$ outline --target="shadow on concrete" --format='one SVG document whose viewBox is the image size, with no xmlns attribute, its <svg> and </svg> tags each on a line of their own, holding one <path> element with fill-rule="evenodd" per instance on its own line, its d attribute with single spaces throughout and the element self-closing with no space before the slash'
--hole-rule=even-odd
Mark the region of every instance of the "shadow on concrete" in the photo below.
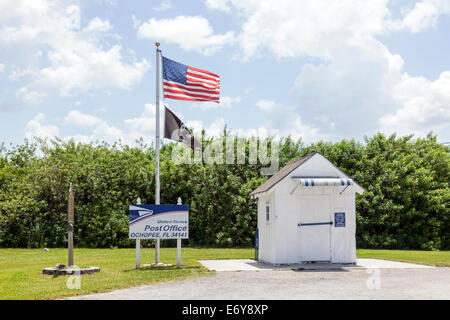
<svg viewBox="0 0 450 320">
<path fill-rule="evenodd" d="M 315 269 L 308 269 L 304 268 L 300 267 L 302 268 L 291 268 L 292 271 L 297 272 L 350 272 L 350 270 L 345 269 L 341 268 L 337 268 Z"/>
</svg>

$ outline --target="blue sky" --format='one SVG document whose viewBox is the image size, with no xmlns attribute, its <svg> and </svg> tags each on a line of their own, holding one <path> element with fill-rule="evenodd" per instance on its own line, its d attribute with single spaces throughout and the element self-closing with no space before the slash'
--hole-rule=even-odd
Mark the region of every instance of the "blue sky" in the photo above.
<svg viewBox="0 0 450 320">
<path fill-rule="evenodd" d="M 188 102 L 172 100 L 165 101 L 187 124 L 197 130 L 204 127 L 209 135 L 219 135 L 224 125 L 241 135 L 264 135 L 268 133 L 301 137 L 307 142 L 353 138 L 360 140 L 377 132 L 405 134 L 413 133 L 420 138 L 432 130 L 442 142 L 450 141 L 450 40 L 450 0 L 407 1 L 403 0 L 334 1 L 326 0 L 305 1 L 285 0 L 126 1 L 112 0 L 67 1 L 57 0 L 4 0 L 0 4 L 0 133 L 2 142 L 21 143 L 24 138 L 56 136 L 86 142 L 97 140 L 114 141 L 118 139 L 130 144 L 140 137 L 149 142 L 154 140 L 155 118 L 155 41 L 160 41 L 163 55 L 182 63 L 217 73 L 221 78 L 221 104 Z"/>
</svg>

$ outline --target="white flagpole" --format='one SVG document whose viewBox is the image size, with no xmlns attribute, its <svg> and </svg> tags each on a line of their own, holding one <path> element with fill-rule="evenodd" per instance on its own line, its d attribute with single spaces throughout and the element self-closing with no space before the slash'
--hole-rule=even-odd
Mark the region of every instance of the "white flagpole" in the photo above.
<svg viewBox="0 0 450 320">
<path fill-rule="evenodd" d="M 139 269 L 140 267 L 140 247 L 141 247 L 140 243 L 140 239 L 136 239 L 136 269 Z M 141 204 L 141 200 L 138 196 L 136 204 L 140 205 Z"/>
<path fill-rule="evenodd" d="M 156 42 L 156 97 L 156 141 L 155 146 L 156 150 L 155 161 L 155 204 L 158 205 L 160 204 L 160 58 L 161 52 L 159 49 L 160 42 Z M 160 264 L 160 239 L 156 239 L 155 244 L 155 264 Z"/>
</svg>

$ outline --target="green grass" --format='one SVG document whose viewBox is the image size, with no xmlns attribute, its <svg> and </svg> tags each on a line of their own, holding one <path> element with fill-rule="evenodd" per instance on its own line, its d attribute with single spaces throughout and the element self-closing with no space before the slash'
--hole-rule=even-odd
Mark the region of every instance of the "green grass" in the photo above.
<svg viewBox="0 0 450 320">
<path fill-rule="evenodd" d="M 197 260 L 216 259 L 253 259 L 255 250 L 251 248 L 236 249 L 206 248 L 182 248 L 182 269 L 176 269 L 175 267 L 157 268 L 144 267 L 138 270 L 135 269 L 135 249 L 75 249 L 75 264 L 80 267 L 99 266 L 102 272 L 81 276 L 81 290 L 67 289 L 66 283 L 68 276 L 54 277 L 42 274 L 42 269 L 46 267 L 52 267 L 59 263 L 67 263 L 67 249 L 50 249 L 49 253 L 41 249 L 0 249 L 0 299 L 48 299 L 63 298 L 69 296 L 108 291 L 117 289 L 161 282 L 174 281 L 205 276 L 210 276 L 216 274 L 202 267 Z M 375 258 L 450 267 L 450 251 L 420 251 L 398 250 L 378 250 L 358 249 L 357 254 L 358 258 Z M 161 248 L 161 261 L 165 263 L 176 264 L 176 248 Z M 146 248 L 141 250 L 141 265 L 154 263 L 154 249 Z"/>
<path fill-rule="evenodd" d="M 0 249 L 0 299 L 51 299 L 83 294 L 109 291 L 115 289 L 124 288 L 147 284 L 153 284 L 164 281 L 175 281 L 203 276 L 214 275 L 215 273 L 204 268 L 197 260 L 210 259 L 234 259 L 251 258 L 255 255 L 253 249 L 187 248 L 182 248 L 182 268 L 171 267 L 167 268 L 148 268 L 135 269 L 135 249 L 74 249 L 75 265 L 80 267 L 97 266 L 102 270 L 98 273 L 81 276 L 81 289 L 68 289 L 66 283 L 68 276 L 55 277 L 41 274 L 44 267 L 52 267 L 59 263 L 67 264 L 67 249 L 51 249 L 47 253 L 42 249 Z M 176 248 L 161 248 L 161 262 L 176 265 Z M 154 263 L 155 258 L 154 249 L 146 248 L 141 250 L 141 265 Z"/>
<path fill-rule="evenodd" d="M 357 258 L 374 258 L 388 260 L 429 265 L 441 267 L 450 267 L 450 251 L 425 251 L 403 250 L 384 250 L 362 249 L 357 249 Z"/>
</svg>

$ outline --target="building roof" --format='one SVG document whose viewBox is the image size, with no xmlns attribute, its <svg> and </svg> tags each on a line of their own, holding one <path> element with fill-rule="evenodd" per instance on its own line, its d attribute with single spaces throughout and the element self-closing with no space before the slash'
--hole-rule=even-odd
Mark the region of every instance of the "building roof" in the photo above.
<svg viewBox="0 0 450 320">
<path fill-rule="evenodd" d="M 251 192 L 251 196 L 259 193 L 265 192 L 269 190 L 276 184 L 280 181 L 290 173 L 308 160 L 318 152 L 314 151 L 313 152 L 305 156 L 298 159 L 293 160 L 286 165 L 280 170 L 258 187 L 258 188 Z"/>
</svg>

